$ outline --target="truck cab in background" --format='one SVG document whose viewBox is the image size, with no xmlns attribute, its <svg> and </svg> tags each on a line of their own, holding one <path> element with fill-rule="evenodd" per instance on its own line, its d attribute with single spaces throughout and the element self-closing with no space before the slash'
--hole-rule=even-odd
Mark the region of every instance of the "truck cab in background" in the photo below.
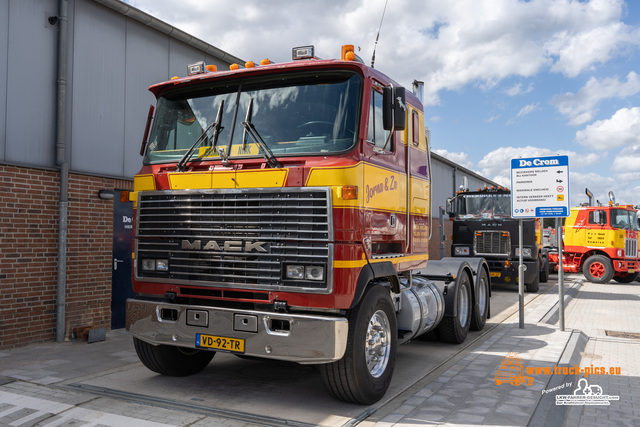
<svg viewBox="0 0 640 427">
<path fill-rule="evenodd" d="M 492 282 L 518 285 L 519 250 L 519 220 L 511 218 L 511 191 L 503 187 L 485 187 L 472 191 L 467 189 L 466 180 L 454 197 L 448 199 L 447 212 L 453 223 L 451 253 L 452 257 L 484 257 L 488 263 Z M 542 247 L 542 235 L 540 221 L 536 219 L 524 219 L 523 224 L 523 261 L 525 265 L 524 280 L 526 290 L 530 292 L 538 292 L 540 282 L 547 282 L 549 275 L 549 265 L 546 249 Z"/>
<path fill-rule="evenodd" d="M 621 283 L 629 283 L 637 279 L 640 269 L 640 261 L 638 249 L 640 229 L 638 223 L 638 214 L 633 206 L 616 204 L 614 195 L 609 192 L 610 202 L 605 205 L 594 203 L 593 196 L 587 188 L 586 193 L 589 198 L 589 203 L 579 207 L 571 208 L 570 216 L 565 220 L 563 235 L 563 271 L 570 273 L 583 273 L 588 281 L 596 283 L 606 283 L 613 279 Z M 556 250 L 550 252 L 550 258 L 553 269 L 558 269 L 558 254 Z"/>
</svg>

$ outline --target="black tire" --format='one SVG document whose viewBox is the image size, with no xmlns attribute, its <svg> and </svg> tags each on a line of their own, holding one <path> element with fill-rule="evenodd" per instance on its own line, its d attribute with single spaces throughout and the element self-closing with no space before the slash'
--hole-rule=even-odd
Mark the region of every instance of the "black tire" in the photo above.
<svg viewBox="0 0 640 427">
<path fill-rule="evenodd" d="M 397 323 L 394 306 L 388 289 L 380 285 L 376 285 L 367 291 L 359 305 L 349 313 L 349 336 L 345 353 L 342 359 L 332 363 L 320 365 L 320 369 L 324 385 L 330 395 L 339 400 L 358 404 L 369 405 L 379 401 L 385 394 L 391 381 L 395 363 L 397 340 Z"/>
<path fill-rule="evenodd" d="M 630 283 L 636 280 L 637 279 L 639 274 L 637 272 L 635 273 L 629 273 L 622 275 L 614 275 L 613 279 L 619 283 L 621 283 L 625 284 Z"/>
<path fill-rule="evenodd" d="M 457 306 L 456 316 L 449 316 L 445 315 L 437 328 L 438 337 L 444 342 L 458 344 L 464 342 L 468 334 L 471 322 L 472 314 L 472 298 L 470 277 L 466 274 L 462 274 L 455 290 L 456 294 L 455 302 Z"/>
<path fill-rule="evenodd" d="M 597 254 L 589 257 L 585 262 L 583 266 L 583 273 L 586 279 L 591 282 L 600 284 L 607 283 L 614 277 L 614 271 L 612 262 L 607 256 Z"/>
<path fill-rule="evenodd" d="M 480 268 L 478 280 L 478 288 L 476 289 L 475 296 L 476 300 L 473 306 L 473 312 L 471 319 L 470 330 L 479 331 L 483 329 L 486 323 L 489 311 L 490 298 L 489 295 L 489 282 L 487 273 L 484 268 Z"/>
<path fill-rule="evenodd" d="M 550 269 L 548 255 L 546 256 L 542 256 L 541 261 L 541 266 L 542 266 L 540 270 L 539 282 L 544 283 L 548 282 L 549 277 L 550 273 Z"/>
<path fill-rule="evenodd" d="M 137 354 L 140 360 L 146 367 L 152 371 L 163 375 L 172 376 L 188 376 L 202 371 L 210 362 L 215 355 L 214 351 L 190 349 L 172 346 L 162 345 L 155 346 L 134 337 L 134 346 Z"/>
<path fill-rule="evenodd" d="M 533 293 L 538 292 L 540 279 L 539 274 L 535 274 L 532 282 L 528 284 L 524 284 L 526 285 L 526 291 L 529 292 Z"/>
</svg>

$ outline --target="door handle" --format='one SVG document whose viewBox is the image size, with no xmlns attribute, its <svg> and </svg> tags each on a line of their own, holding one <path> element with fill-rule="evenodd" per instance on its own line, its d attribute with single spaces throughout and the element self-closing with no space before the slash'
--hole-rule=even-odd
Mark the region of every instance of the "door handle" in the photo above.
<svg viewBox="0 0 640 427">
<path fill-rule="evenodd" d="M 113 267 L 114 270 L 117 270 L 117 266 L 119 262 L 120 263 L 124 262 L 124 260 L 121 260 L 114 258 Z"/>
</svg>

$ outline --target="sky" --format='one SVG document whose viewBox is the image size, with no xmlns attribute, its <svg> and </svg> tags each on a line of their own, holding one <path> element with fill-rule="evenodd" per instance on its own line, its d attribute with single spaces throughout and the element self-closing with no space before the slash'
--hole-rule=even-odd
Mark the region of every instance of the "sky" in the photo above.
<svg viewBox="0 0 640 427">
<path fill-rule="evenodd" d="M 338 58 L 342 44 L 353 44 L 368 66 L 375 50 L 375 67 L 410 89 L 414 80 L 424 81 L 425 124 L 430 128 L 433 151 L 503 185 L 510 187 L 510 158 L 569 155 L 569 183 L 571 207 L 587 202 L 585 188 L 589 188 L 597 200 L 606 203 L 612 190 L 618 203 L 640 205 L 640 0 L 604 0 L 333 0 L 311 1 L 279 0 L 126 0 L 129 4 L 237 57 L 258 63 L 264 57 L 276 62 L 290 61 L 292 47 L 313 44 L 317 56 L 325 59 Z"/>
</svg>

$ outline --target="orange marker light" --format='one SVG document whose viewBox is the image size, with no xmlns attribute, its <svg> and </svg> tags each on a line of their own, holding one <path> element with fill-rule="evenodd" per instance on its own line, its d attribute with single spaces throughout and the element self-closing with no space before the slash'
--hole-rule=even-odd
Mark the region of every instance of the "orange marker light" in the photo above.
<svg viewBox="0 0 640 427">
<path fill-rule="evenodd" d="M 217 66 L 215 65 L 206 65 L 206 67 L 205 67 L 207 71 L 212 72 L 216 72 L 217 70 Z"/>
<path fill-rule="evenodd" d="M 240 68 L 239 65 L 240 64 L 234 63 L 229 66 L 230 71 L 231 70 L 238 70 Z"/>
<path fill-rule="evenodd" d="M 249 61 L 245 63 L 245 68 L 253 68 L 255 67 L 255 63 L 253 61 Z"/>
<path fill-rule="evenodd" d="M 268 58 L 264 58 L 266 59 L 261 60 L 260 65 L 267 65 L 271 64 L 271 62 Z"/>
<path fill-rule="evenodd" d="M 129 191 L 120 191 L 120 202 L 122 203 L 126 203 L 130 201 L 129 198 Z"/>
<path fill-rule="evenodd" d="M 355 59 L 354 46 L 355 45 L 342 45 L 341 59 L 347 61 L 352 61 Z"/>
<path fill-rule="evenodd" d="M 358 196 L 358 187 L 356 186 L 347 185 L 342 187 L 342 198 L 345 200 L 357 200 Z"/>
</svg>

